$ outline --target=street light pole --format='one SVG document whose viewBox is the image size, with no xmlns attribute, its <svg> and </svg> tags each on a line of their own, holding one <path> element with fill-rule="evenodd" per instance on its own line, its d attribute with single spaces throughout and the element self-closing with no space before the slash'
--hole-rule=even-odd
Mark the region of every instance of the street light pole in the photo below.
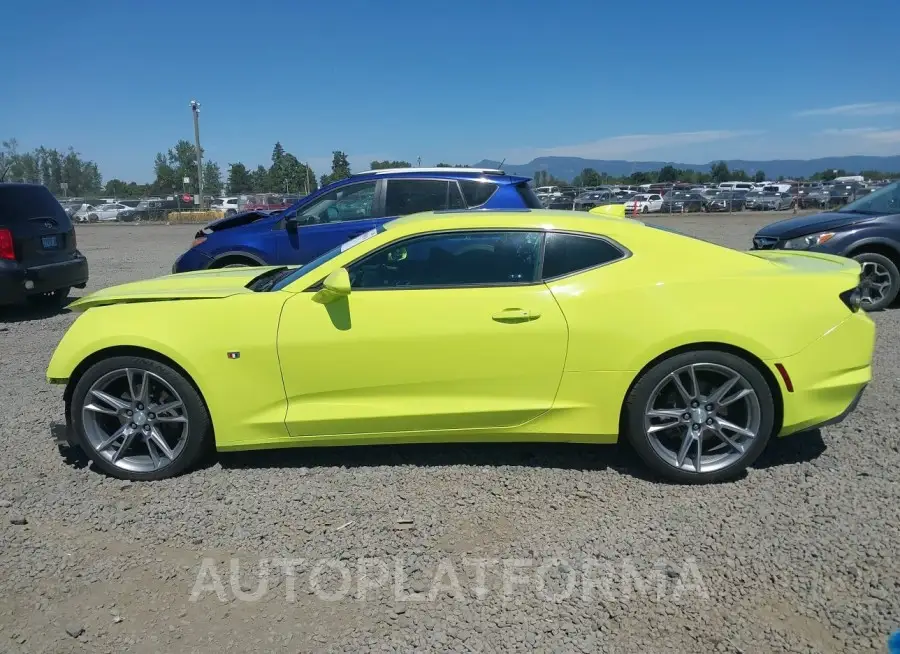
<svg viewBox="0 0 900 654">
<path fill-rule="evenodd" d="M 199 116 L 200 104 L 192 99 L 190 106 L 192 110 L 195 138 L 195 143 L 197 163 L 198 193 L 200 207 L 202 210 L 203 196 L 203 181 L 202 158 L 199 129 Z"/>
</svg>

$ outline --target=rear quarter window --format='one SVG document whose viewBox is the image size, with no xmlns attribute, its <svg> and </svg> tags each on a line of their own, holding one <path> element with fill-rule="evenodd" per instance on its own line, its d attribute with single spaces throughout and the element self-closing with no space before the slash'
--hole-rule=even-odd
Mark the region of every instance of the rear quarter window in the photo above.
<svg viewBox="0 0 900 654">
<path fill-rule="evenodd" d="M 480 206 L 487 202 L 497 190 L 498 185 L 494 183 L 469 180 L 459 180 L 459 184 L 468 209 Z"/>
<path fill-rule="evenodd" d="M 550 279 L 564 276 L 599 266 L 623 258 L 625 253 L 604 239 L 592 236 L 555 232 L 551 232 L 546 235 L 542 274 L 543 279 Z"/>
<path fill-rule="evenodd" d="M 45 186 L 15 185 L 11 186 L 0 186 L 0 224 L 11 224 L 35 218 L 48 217 L 55 219 L 62 224 L 68 224 L 68 217 L 61 205 Z"/>
</svg>

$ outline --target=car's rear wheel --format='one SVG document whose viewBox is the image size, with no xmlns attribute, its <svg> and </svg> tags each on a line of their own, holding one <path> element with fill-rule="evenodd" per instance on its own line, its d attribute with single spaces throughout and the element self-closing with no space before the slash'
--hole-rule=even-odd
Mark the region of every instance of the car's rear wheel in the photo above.
<svg viewBox="0 0 900 654">
<path fill-rule="evenodd" d="M 888 307 L 897 297 L 900 292 L 900 271 L 895 263 L 890 259 L 882 254 L 871 252 L 863 252 L 852 257 L 861 264 L 862 268 L 860 287 L 862 299 L 861 304 L 862 308 L 867 311 L 878 311 Z"/>
<path fill-rule="evenodd" d="M 93 223 L 100 221 L 98 215 L 94 214 L 90 214 L 88 217 L 88 222 Z"/>
<path fill-rule="evenodd" d="M 775 421 L 775 404 L 770 387 L 757 367 L 740 357 L 723 351 L 705 350 L 688 352 L 665 359 L 646 371 L 634 386 L 626 401 L 626 435 L 638 454 L 648 466 L 670 480 L 685 483 L 706 483 L 728 480 L 740 474 L 757 459 L 771 436 Z"/>
<path fill-rule="evenodd" d="M 72 396 L 71 418 L 76 440 L 97 467 L 113 477 L 134 480 L 157 480 L 178 475 L 197 463 L 211 437 L 211 421 L 205 405 L 199 393 L 185 376 L 162 362 L 142 357 L 121 356 L 104 359 L 90 367 L 78 381 Z"/>
</svg>

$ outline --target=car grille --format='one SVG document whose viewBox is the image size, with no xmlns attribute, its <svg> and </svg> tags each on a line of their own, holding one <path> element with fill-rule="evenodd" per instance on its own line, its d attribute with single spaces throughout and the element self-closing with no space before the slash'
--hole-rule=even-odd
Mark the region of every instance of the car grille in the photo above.
<svg viewBox="0 0 900 654">
<path fill-rule="evenodd" d="M 754 249 L 762 250 L 769 249 L 774 249 L 777 244 L 779 239 L 774 237 L 761 237 L 757 236 L 759 237 L 754 237 L 753 241 Z"/>
</svg>

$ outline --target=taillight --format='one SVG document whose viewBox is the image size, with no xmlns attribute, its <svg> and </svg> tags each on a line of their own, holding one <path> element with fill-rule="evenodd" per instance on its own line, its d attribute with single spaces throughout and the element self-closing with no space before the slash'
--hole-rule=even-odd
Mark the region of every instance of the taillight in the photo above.
<svg viewBox="0 0 900 654">
<path fill-rule="evenodd" d="M 12 234 L 10 230 L 6 228 L 0 228 L 0 260 L 8 260 L 13 261 L 16 259 Z"/>
<path fill-rule="evenodd" d="M 198 237 L 193 240 L 192 245 L 191 247 L 195 247 L 205 242 L 208 239 L 205 237 Z"/>
</svg>

